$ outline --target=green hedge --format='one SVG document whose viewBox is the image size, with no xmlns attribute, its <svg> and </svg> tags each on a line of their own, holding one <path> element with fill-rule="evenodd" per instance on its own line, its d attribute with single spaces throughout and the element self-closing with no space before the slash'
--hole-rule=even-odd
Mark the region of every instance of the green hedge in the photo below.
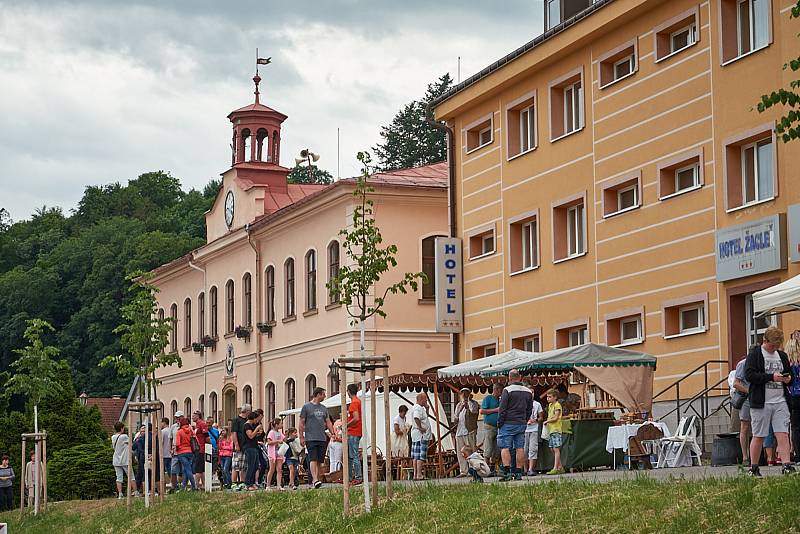
<svg viewBox="0 0 800 534">
<path fill-rule="evenodd" d="M 115 490 L 115 473 L 112 463 L 113 451 L 109 444 L 103 443 L 91 443 L 76 446 L 54 452 L 52 459 L 48 463 L 48 492 L 51 500 L 84 499 L 93 499 L 112 495 Z"/>
</svg>

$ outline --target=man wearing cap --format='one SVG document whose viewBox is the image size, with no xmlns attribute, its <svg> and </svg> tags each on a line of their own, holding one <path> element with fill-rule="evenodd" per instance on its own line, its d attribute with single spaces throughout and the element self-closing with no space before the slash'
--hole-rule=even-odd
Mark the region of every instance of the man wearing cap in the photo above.
<svg viewBox="0 0 800 534">
<path fill-rule="evenodd" d="M 243 485 L 247 466 L 246 459 L 243 446 L 247 438 L 245 434 L 245 426 L 252 408 L 250 404 L 245 403 L 241 407 L 239 415 L 233 421 L 231 430 L 234 448 L 234 452 L 232 464 L 233 474 L 233 481 Z"/>
<path fill-rule="evenodd" d="M 460 401 L 455 408 L 454 414 L 458 422 L 456 430 L 456 451 L 461 451 L 465 446 L 474 451 L 476 447 L 477 421 L 480 407 L 472 398 L 472 391 L 466 387 L 461 389 L 460 394 Z M 459 477 L 464 477 L 468 476 L 469 465 L 466 459 L 462 454 L 458 454 L 457 457 L 459 462 L 460 472 Z"/>
</svg>

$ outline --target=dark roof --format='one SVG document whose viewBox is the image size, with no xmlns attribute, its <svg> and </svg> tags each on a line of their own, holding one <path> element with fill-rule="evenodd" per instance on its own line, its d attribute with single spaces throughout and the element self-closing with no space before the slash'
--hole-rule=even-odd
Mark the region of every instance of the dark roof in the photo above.
<svg viewBox="0 0 800 534">
<path fill-rule="evenodd" d="M 126 401 L 124 398 L 96 398 L 86 397 L 86 407 L 89 408 L 93 406 L 97 406 L 101 415 L 102 426 L 110 433 L 114 433 L 114 424 L 119 420 Z"/>
<path fill-rule="evenodd" d="M 503 57 L 453 87 L 445 93 L 431 101 L 431 106 L 434 107 L 481 80 L 502 67 L 523 55 L 537 46 L 555 36 L 600 9 L 614 0 L 596 0 L 590 6 L 568 19 L 557 25 Z"/>
</svg>

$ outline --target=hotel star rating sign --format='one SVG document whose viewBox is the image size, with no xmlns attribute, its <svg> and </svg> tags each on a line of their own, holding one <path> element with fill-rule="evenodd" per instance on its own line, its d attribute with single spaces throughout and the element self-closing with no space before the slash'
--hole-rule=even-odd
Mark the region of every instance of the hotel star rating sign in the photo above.
<svg viewBox="0 0 800 534">
<path fill-rule="evenodd" d="M 437 237 L 435 241 L 435 276 L 436 298 L 436 332 L 460 333 L 463 331 L 462 263 L 461 241 L 457 238 L 449 238 Z"/>
</svg>

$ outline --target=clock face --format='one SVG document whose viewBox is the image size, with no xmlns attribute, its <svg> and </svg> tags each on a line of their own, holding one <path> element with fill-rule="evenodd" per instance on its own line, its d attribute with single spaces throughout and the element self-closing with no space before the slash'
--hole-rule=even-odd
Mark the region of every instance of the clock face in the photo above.
<svg viewBox="0 0 800 534">
<path fill-rule="evenodd" d="M 234 212 L 234 196 L 232 191 L 228 191 L 225 200 L 224 211 L 225 221 L 228 227 L 232 227 Z"/>
</svg>

